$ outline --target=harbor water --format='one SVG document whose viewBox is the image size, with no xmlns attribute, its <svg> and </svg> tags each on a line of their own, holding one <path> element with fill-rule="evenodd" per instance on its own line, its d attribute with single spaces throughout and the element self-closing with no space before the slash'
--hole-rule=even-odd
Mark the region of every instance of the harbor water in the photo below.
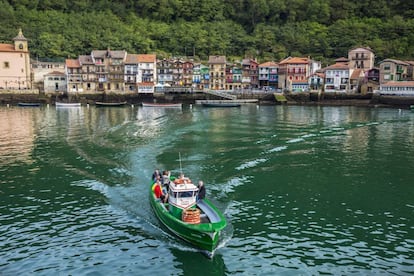
<svg viewBox="0 0 414 276">
<path fill-rule="evenodd" d="M 357 107 L 279 106 L 259 106 L 248 104 L 237 108 L 204 108 L 200 106 L 185 106 L 181 109 L 142 107 L 97 108 L 93 106 L 76 108 L 34 107 L 0 107 L 0 275 L 328 275 L 414 275 L 414 113 L 407 110 Z M 180 172 L 180 154 L 182 171 L 194 181 L 203 180 L 207 189 L 207 195 L 224 214 L 229 223 L 221 234 L 221 240 L 211 259 L 167 231 L 154 216 L 148 201 L 149 179 L 154 169 L 170 169 L 174 175 Z"/>
</svg>

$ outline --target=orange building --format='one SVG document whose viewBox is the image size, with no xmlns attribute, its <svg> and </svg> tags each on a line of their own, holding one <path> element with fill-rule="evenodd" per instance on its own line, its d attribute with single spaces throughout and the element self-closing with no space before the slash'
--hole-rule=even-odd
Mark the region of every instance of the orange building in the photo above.
<svg viewBox="0 0 414 276">
<path fill-rule="evenodd" d="M 30 59 L 30 55 L 28 47 L 28 41 L 24 36 L 20 28 L 18 35 L 13 39 L 14 43 L 12 44 L 0 44 L 0 89 L 31 89 Z"/>
</svg>

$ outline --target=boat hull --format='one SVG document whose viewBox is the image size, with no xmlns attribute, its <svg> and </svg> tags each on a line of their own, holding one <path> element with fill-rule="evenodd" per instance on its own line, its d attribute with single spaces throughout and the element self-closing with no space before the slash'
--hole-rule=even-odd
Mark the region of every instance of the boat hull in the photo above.
<svg viewBox="0 0 414 276">
<path fill-rule="evenodd" d="M 153 107 L 170 108 L 182 108 L 182 104 L 180 103 L 175 103 L 177 104 L 171 103 L 144 103 L 143 101 L 142 106 L 145 107 Z"/>
<path fill-rule="evenodd" d="M 203 103 L 202 105 L 205 107 L 228 107 L 226 108 L 233 107 L 239 107 L 242 105 L 239 103 Z"/>
<path fill-rule="evenodd" d="M 81 105 L 81 103 L 67 103 L 57 102 L 55 103 L 56 107 L 80 107 Z"/>
<path fill-rule="evenodd" d="M 18 106 L 25 107 L 38 107 L 42 105 L 39 103 L 28 103 L 20 102 L 19 101 Z"/>
<path fill-rule="evenodd" d="M 222 215 L 212 204 L 212 203 L 205 199 L 204 203 L 208 205 L 218 213 L 220 217 L 220 221 L 213 223 L 206 223 L 192 224 L 186 223 L 174 217 L 154 195 L 154 194 L 150 188 L 150 201 L 153 211 L 162 224 L 166 227 L 173 233 L 182 239 L 203 250 L 211 252 L 216 248 L 219 241 L 220 230 L 222 230 L 226 225 L 226 220 Z"/>
<path fill-rule="evenodd" d="M 98 107 L 119 107 L 124 106 L 128 103 L 126 102 L 113 102 L 115 103 L 109 102 L 95 102 L 95 105 Z"/>
</svg>

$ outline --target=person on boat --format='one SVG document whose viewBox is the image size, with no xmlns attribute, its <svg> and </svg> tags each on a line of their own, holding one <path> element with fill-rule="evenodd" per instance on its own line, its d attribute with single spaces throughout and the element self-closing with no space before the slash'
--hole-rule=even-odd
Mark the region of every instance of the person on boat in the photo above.
<svg viewBox="0 0 414 276">
<path fill-rule="evenodd" d="M 198 184 L 198 193 L 197 197 L 199 201 L 200 200 L 204 199 L 206 195 L 206 191 L 203 181 L 200 180 Z"/>
<path fill-rule="evenodd" d="M 162 175 L 161 182 L 163 186 L 166 190 L 167 191 L 168 191 L 170 180 L 170 172 L 166 170 L 164 170 Z"/>
<path fill-rule="evenodd" d="M 160 173 L 158 169 L 156 169 L 152 175 L 152 178 L 153 182 L 157 182 L 156 181 L 160 175 Z"/>
<path fill-rule="evenodd" d="M 160 199 L 163 203 L 166 203 L 168 199 L 168 194 L 164 194 L 162 190 L 161 182 L 158 179 L 155 184 L 154 191 L 155 196 Z"/>
</svg>

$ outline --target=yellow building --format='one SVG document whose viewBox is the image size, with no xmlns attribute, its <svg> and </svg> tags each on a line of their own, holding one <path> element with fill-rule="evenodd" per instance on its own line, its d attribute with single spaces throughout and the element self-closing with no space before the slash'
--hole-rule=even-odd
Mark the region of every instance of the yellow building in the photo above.
<svg viewBox="0 0 414 276">
<path fill-rule="evenodd" d="M 30 55 L 28 47 L 28 41 L 24 36 L 20 28 L 18 35 L 13 39 L 14 43 L 12 44 L 0 44 L 0 89 L 31 89 L 30 59 Z"/>
</svg>

